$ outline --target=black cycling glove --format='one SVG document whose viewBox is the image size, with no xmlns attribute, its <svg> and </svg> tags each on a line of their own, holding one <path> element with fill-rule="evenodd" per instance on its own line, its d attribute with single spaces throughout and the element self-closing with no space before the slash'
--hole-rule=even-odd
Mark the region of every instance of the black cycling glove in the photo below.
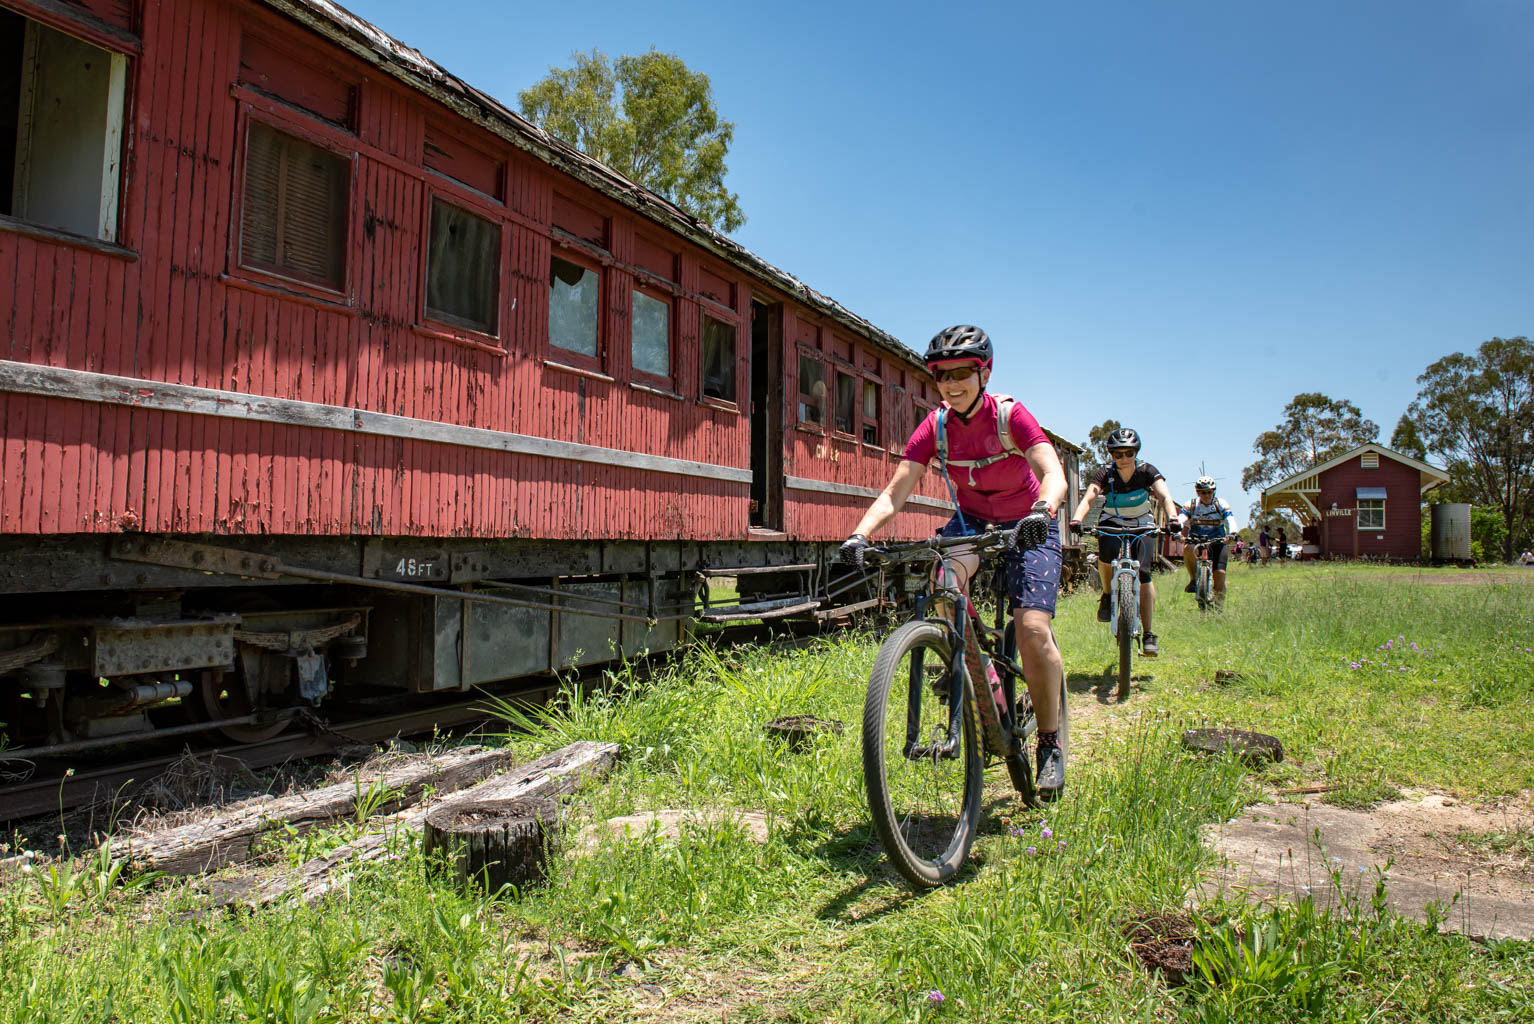
<svg viewBox="0 0 1534 1024">
<path fill-rule="evenodd" d="M 841 563 L 851 565 L 860 569 L 864 567 L 864 552 L 870 545 L 869 538 L 862 534 L 854 534 L 841 545 L 838 551 L 838 559 Z"/>
<path fill-rule="evenodd" d="M 1036 502 L 1031 513 L 1019 522 L 1015 534 L 1015 547 L 1024 550 L 1031 550 L 1042 546 L 1048 540 L 1048 530 L 1053 518 L 1050 513 L 1046 502 Z"/>
</svg>

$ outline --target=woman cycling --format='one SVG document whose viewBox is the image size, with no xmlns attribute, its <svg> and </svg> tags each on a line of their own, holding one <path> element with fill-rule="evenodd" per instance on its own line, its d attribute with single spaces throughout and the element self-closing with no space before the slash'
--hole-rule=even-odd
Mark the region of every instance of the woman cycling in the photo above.
<svg viewBox="0 0 1534 1024">
<path fill-rule="evenodd" d="M 1039 726 L 1036 783 L 1044 799 L 1058 798 L 1065 786 L 1065 767 L 1058 740 L 1058 699 L 1063 665 L 1051 631 L 1062 561 L 1056 514 L 1066 492 L 1066 479 L 1055 449 L 1036 420 L 1021 403 L 985 392 L 993 367 L 993 347 L 984 330 L 964 324 L 941 331 L 930 342 L 924 359 L 943 399 L 943 407 L 929 414 L 912 433 L 895 473 L 839 551 L 842 561 L 859 566 L 870 537 L 898 513 L 936 456 L 959 510 L 939 534 L 956 537 L 996 528 L 1018 528 L 1018 547 L 1003 555 L 1019 656 Z M 944 560 L 942 571 L 955 574 L 954 585 L 962 589 L 978 567 L 979 557 L 972 554 Z M 1007 409 L 1006 430 L 998 417 Z"/>
</svg>

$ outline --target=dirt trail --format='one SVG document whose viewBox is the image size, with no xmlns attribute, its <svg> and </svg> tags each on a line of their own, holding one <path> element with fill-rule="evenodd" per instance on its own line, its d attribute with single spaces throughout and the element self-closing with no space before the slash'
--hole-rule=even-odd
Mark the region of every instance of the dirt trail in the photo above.
<svg viewBox="0 0 1534 1024">
<path fill-rule="evenodd" d="M 1366 811 L 1348 810 L 1315 803 L 1266 803 L 1248 807 L 1230 821 L 1207 828 L 1205 841 L 1225 858 L 1208 886 L 1246 890 L 1260 894 L 1311 895 L 1324 904 L 1335 904 L 1341 895 L 1359 894 L 1366 908 L 1375 888 L 1376 870 L 1388 870 L 1387 900 L 1397 911 L 1424 920 L 1429 902 L 1450 908 L 1441 927 L 1478 937 L 1534 938 L 1534 793 L 1526 791 L 1515 799 L 1489 806 L 1471 806 L 1438 794 L 1418 794 Z"/>
</svg>

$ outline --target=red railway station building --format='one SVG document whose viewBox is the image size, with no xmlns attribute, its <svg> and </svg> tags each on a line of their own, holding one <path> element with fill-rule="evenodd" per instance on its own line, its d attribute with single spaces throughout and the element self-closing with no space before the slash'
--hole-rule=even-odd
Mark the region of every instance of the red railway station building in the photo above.
<svg viewBox="0 0 1534 1024">
<path fill-rule="evenodd" d="M 1261 507 L 1266 511 L 1284 509 L 1298 516 L 1304 527 L 1304 540 L 1318 549 L 1315 556 L 1330 559 L 1368 557 L 1413 561 L 1422 557 L 1421 504 L 1428 492 L 1448 481 L 1448 474 L 1441 469 L 1372 442 L 1304 470 L 1263 490 Z"/>
</svg>

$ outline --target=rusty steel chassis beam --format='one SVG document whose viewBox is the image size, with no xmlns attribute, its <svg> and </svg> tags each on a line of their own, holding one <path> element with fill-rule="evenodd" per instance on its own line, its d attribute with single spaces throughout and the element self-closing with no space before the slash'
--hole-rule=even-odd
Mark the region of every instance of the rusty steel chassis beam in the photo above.
<svg viewBox="0 0 1534 1024">
<path fill-rule="evenodd" d="M 261 556 L 238 550 L 188 542 L 145 537 L 115 539 L 110 550 L 113 558 L 217 574 L 268 579 L 289 577 L 465 601 L 488 603 L 519 608 L 648 623 L 692 619 L 692 612 L 652 616 L 608 609 L 634 608 L 626 603 L 595 597 L 564 595 L 558 601 L 600 605 L 608 608 L 584 609 L 565 603 L 529 601 L 476 591 L 457 590 L 288 565 L 275 556 Z M 542 588 L 486 580 L 486 584 L 500 588 L 513 587 L 539 593 L 555 593 Z"/>
</svg>

